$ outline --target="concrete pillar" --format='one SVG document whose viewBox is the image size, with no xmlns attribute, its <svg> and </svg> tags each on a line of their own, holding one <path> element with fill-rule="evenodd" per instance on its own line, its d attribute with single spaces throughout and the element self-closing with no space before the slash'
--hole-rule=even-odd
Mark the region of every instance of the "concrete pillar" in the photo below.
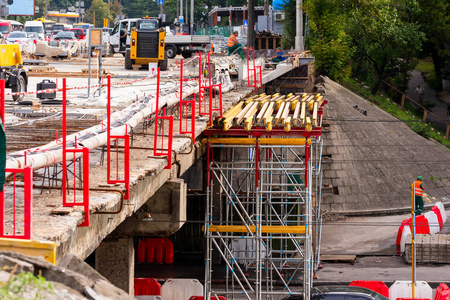
<svg viewBox="0 0 450 300">
<path fill-rule="evenodd" d="M 99 273 L 105 277 L 114 285 L 126 291 L 131 295 L 134 295 L 134 265 L 135 257 L 132 237 L 120 237 L 116 238 L 107 238 L 103 240 L 95 252 L 95 268 Z"/>
</svg>

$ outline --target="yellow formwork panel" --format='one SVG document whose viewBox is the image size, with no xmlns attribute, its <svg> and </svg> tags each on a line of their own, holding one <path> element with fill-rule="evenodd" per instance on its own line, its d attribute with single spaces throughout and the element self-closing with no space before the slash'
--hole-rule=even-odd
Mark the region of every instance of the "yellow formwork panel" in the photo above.
<svg viewBox="0 0 450 300">
<path fill-rule="evenodd" d="M 20 49 L 20 45 L 16 44 L 4 44 L 0 45 L 0 65 L 3 67 L 10 67 L 20 65 L 23 63 Z"/>
<path fill-rule="evenodd" d="M 305 234 L 305 226 L 266 226 L 262 225 L 261 228 L 261 232 L 264 233 L 295 234 Z M 207 228 L 209 232 L 227 232 L 242 233 L 249 232 L 249 230 L 254 233 L 256 232 L 256 226 L 248 226 L 248 228 L 243 225 L 211 225 Z M 204 225 L 202 230 L 205 230 Z"/>
<path fill-rule="evenodd" d="M 0 238 L 0 250 L 17 252 L 23 254 L 37 257 L 41 256 L 46 260 L 54 264 L 56 263 L 56 251 L 57 245 L 53 242 L 44 242 L 29 240 L 20 240 L 16 239 Z"/>
<path fill-rule="evenodd" d="M 304 138 L 247 138 L 212 138 L 208 139 L 202 139 L 202 143 L 206 143 L 209 141 L 210 144 L 234 145 L 254 145 L 257 141 L 261 144 L 274 145 L 304 145 L 307 140 L 310 145 L 311 141 L 312 140 Z"/>
</svg>

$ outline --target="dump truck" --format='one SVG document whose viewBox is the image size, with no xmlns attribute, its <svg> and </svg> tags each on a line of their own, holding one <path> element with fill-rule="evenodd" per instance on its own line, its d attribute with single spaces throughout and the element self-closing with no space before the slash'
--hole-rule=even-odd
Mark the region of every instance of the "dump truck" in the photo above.
<svg viewBox="0 0 450 300">
<path fill-rule="evenodd" d="M 165 52 L 164 48 L 165 44 L 165 31 L 160 28 L 158 18 L 150 18 L 146 17 L 136 21 L 136 26 L 131 31 L 130 49 L 126 49 L 125 56 L 125 69 L 131 69 L 137 65 L 146 66 L 150 63 L 158 63 L 158 67 L 163 71 L 167 70 L 168 64 L 168 60 L 165 56 Z"/>
<path fill-rule="evenodd" d="M 16 44 L 0 44 L 0 67 L 1 65 L 0 79 L 5 80 L 5 88 L 11 88 L 12 92 L 27 92 L 28 77 L 23 67 L 23 63 L 20 49 L 20 45 Z M 13 95 L 12 97 L 14 101 L 21 101 L 24 97 L 24 95 Z"/>
</svg>

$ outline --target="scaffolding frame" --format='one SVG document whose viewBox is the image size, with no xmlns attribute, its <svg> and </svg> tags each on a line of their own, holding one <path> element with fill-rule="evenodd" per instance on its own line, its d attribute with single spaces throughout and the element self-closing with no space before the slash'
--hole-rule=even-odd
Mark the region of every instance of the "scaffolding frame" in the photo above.
<svg viewBox="0 0 450 300">
<path fill-rule="evenodd" d="M 212 296 L 223 295 L 230 299 L 279 299 L 284 296 L 303 293 L 304 299 L 309 299 L 314 273 L 320 262 L 320 242 L 321 230 L 320 207 L 322 179 L 321 160 L 322 152 L 321 119 L 318 127 L 311 130 L 304 128 L 293 129 L 287 132 L 282 128 L 274 128 L 270 132 L 260 127 L 253 127 L 249 131 L 240 126 L 224 129 L 211 128 L 204 132 L 206 136 L 206 163 L 207 198 L 204 230 L 206 241 L 204 296 L 208 299 Z M 213 287 L 213 271 L 221 275 L 220 266 L 225 266 L 225 285 L 219 288 Z M 303 285 L 300 291 L 298 285 Z"/>
</svg>

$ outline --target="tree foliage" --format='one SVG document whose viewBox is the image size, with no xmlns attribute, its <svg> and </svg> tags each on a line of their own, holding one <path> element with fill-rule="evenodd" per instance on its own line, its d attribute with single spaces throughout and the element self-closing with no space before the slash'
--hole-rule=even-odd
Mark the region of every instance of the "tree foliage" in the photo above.
<svg viewBox="0 0 450 300">
<path fill-rule="evenodd" d="M 413 66 L 410 62 L 412 57 L 416 55 L 420 49 L 424 38 L 423 33 L 419 31 L 419 25 L 411 20 L 419 13 L 419 6 L 415 0 L 404 1 L 400 0 L 355 0 L 350 11 L 348 18 L 348 27 L 347 31 L 352 38 L 352 42 L 356 49 L 356 56 L 358 64 L 363 64 L 368 67 L 368 72 L 374 75 L 375 79 L 372 87 L 372 94 L 375 94 L 379 88 L 382 80 L 396 75 L 401 69 L 404 75 L 409 72 Z M 388 70 L 393 71 L 389 74 Z"/>
<path fill-rule="evenodd" d="M 421 12 L 419 0 L 305 0 L 305 10 L 309 18 L 310 35 L 307 39 L 307 46 L 312 52 L 316 58 L 315 66 L 317 71 L 336 80 L 340 80 L 350 75 L 364 77 L 372 83 L 372 93 L 376 93 L 380 86 L 382 80 L 387 79 L 397 82 L 399 87 L 407 88 L 410 71 L 415 67 L 417 53 L 421 48 L 424 37 L 417 20 Z M 292 30 L 291 26 L 291 35 L 296 36 Z"/>
<path fill-rule="evenodd" d="M 422 51 L 422 56 L 431 56 L 435 67 L 436 75 L 440 78 L 450 79 L 450 52 L 449 48 L 450 42 L 450 2 L 447 0 L 418 0 L 422 13 L 419 15 L 418 20 L 421 31 L 423 31 L 426 37 Z"/>
<path fill-rule="evenodd" d="M 311 34 L 307 40 L 307 45 L 311 50 L 315 57 L 315 67 L 316 71 L 333 79 L 338 80 L 345 78 L 350 75 L 349 59 L 353 51 L 349 44 L 350 37 L 345 32 L 346 16 L 343 4 L 343 0 L 307 0 L 304 7 L 309 17 L 310 22 Z"/>
<path fill-rule="evenodd" d="M 107 3 L 106 3 L 101 0 L 92 0 L 92 4 L 86 12 L 84 20 L 86 22 L 94 24 L 95 27 L 103 27 L 103 19 L 107 19 L 111 21 L 113 21 L 109 8 Z"/>
</svg>

